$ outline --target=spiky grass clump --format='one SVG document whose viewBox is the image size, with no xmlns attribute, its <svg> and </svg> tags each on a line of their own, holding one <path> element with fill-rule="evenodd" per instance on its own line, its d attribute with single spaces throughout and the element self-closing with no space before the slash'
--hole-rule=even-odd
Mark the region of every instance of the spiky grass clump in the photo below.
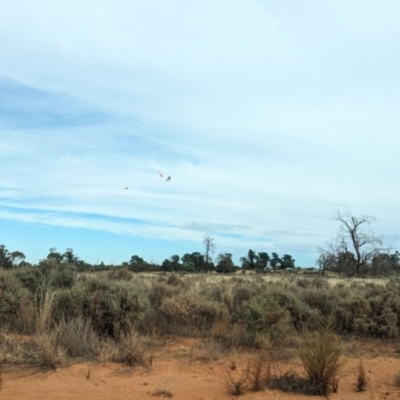
<svg viewBox="0 0 400 400">
<path fill-rule="evenodd" d="M 299 353 L 300 359 L 306 372 L 308 380 L 318 395 L 326 395 L 337 390 L 339 372 L 343 364 L 341 360 L 342 352 L 342 348 L 339 340 L 333 331 L 331 321 L 327 321 L 324 328 L 319 332 L 305 338 L 300 347 Z"/>
</svg>

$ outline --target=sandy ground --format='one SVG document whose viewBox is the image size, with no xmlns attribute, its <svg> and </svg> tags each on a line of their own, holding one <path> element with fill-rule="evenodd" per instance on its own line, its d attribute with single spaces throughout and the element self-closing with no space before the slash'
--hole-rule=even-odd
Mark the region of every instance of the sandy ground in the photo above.
<svg viewBox="0 0 400 400">
<path fill-rule="evenodd" d="M 226 382 L 227 374 L 233 364 L 237 366 L 233 373 L 239 374 L 246 366 L 249 360 L 254 354 L 245 353 L 224 355 L 215 360 L 200 357 L 191 340 L 183 340 L 178 343 L 168 344 L 160 349 L 156 349 L 151 357 L 151 364 L 147 367 L 126 368 L 116 364 L 81 363 L 46 374 L 38 373 L 20 376 L 3 372 L 3 385 L 0 395 L 1 400 L 12 399 L 46 400 L 61 399 L 114 400 L 159 399 L 172 398 L 178 400 L 229 400 L 236 397 L 227 393 Z M 363 364 L 369 380 L 369 388 L 364 392 L 355 392 L 355 385 L 360 358 L 356 357 L 345 357 L 346 361 L 340 379 L 338 392 L 329 396 L 330 399 L 356 400 L 367 399 L 400 399 L 400 389 L 394 385 L 395 376 L 400 370 L 400 359 L 395 350 L 381 351 L 375 347 L 363 355 Z M 265 390 L 261 392 L 248 392 L 239 397 L 244 400 L 273 399 L 321 399 L 325 397 L 290 394 L 274 390 Z M 281 368 L 299 368 L 298 362 L 293 364 L 281 366 Z"/>
</svg>

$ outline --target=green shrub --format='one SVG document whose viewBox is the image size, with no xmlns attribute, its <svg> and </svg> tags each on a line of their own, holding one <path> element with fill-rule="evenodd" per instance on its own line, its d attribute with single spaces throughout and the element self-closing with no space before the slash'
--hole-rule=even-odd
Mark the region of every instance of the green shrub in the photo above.
<svg viewBox="0 0 400 400">
<path fill-rule="evenodd" d="M 315 389 L 315 394 L 320 395 L 327 395 L 331 392 L 336 391 L 339 372 L 342 366 L 341 357 L 343 351 L 338 338 L 333 332 L 331 323 L 328 321 L 325 327 L 320 332 L 312 334 L 305 338 L 301 344 L 299 352 L 300 359 L 307 374 L 307 377 L 311 387 Z"/>
<path fill-rule="evenodd" d="M 244 304 L 240 312 L 240 319 L 247 329 L 248 335 L 253 341 L 258 334 L 267 334 L 272 340 L 274 339 L 283 337 L 287 332 L 289 328 L 289 313 L 283 308 L 282 308 L 274 298 L 270 296 L 268 297 L 258 296 Z"/>
<path fill-rule="evenodd" d="M 133 281 L 111 281 L 103 277 L 93 277 L 93 278 L 80 282 L 70 289 L 65 289 L 59 292 L 55 302 L 53 314 L 56 321 L 60 321 L 64 318 L 67 322 L 72 318 L 82 317 L 89 319 L 92 326 L 99 336 L 105 335 L 116 338 L 130 325 L 138 326 L 143 319 L 150 313 L 151 309 L 149 301 L 144 291 Z"/>
<path fill-rule="evenodd" d="M 7 326 L 11 328 L 15 327 L 21 307 L 32 302 L 33 300 L 32 296 L 16 277 L 13 271 L 6 271 L 2 270 L 0 273 L 0 323 L 3 327 Z"/>
</svg>

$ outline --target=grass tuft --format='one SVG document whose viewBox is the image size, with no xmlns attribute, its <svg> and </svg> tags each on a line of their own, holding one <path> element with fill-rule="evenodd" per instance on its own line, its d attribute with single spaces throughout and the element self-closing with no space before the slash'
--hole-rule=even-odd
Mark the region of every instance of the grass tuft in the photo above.
<svg viewBox="0 0 400 400">
<path fill-rule="evenodd" d="M 358 369 L 356 384 L 356 391 L 358 392 L 362 392 L 366 390 L 368 386 L 368 377 L 365 371 L 365 369 L 361 360 L 360 361 Z"/>
</svg>

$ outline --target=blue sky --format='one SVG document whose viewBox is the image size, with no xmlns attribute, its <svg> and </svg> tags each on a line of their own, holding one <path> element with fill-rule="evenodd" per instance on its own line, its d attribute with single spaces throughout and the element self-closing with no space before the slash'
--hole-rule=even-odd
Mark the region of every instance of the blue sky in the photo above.
<svg viewBox="0 0 400 400">
<path fill-rule="evenodd" d="M 400 154 L 400 23 L 400 3 L 396 0 L 318 0 L 178 1 L 129 0 L 46 1 L 0 0 L 0 242 L 11 251 L 22 250 L 30 263 L 46 257 L 51 246 L 61 251 L 72 247 L 77 255 L 88 262 L 122 263 L 135 254 L 159 264 L 170 255 L 203 250 L 203 236 L 210 233 L 215 239 L 217 253 L 232 252 L 235 263 L 250 250 L 292 254 L 299 266 L 314 266 L 319 247 L 325 246 L 339 229 L 332 217 L 336 211 L 349 211 L 357 216 L 372 215 L 378 220 L 371 227 L 394 250 L 400 249 Z M 169 183 L 160 178 L 158 170 L 173 178 Z"/>
</svg>

